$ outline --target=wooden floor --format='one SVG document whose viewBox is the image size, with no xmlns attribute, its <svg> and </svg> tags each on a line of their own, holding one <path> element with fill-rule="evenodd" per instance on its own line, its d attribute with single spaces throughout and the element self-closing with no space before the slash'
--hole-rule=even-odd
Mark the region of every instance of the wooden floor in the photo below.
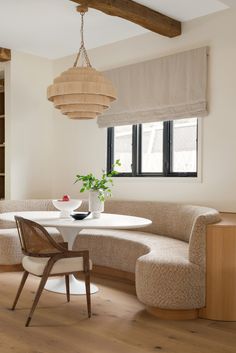
<svg viewBox="0 0 236 353">
<path fill-rule="evenodd" d="M 21 273 L 0 273 L 0 353 L 131 353 L 154 352 L 158 351 L 172 353 L 221 353 L 236 352 L 236 323 L 217 322 L 204 320 L 185 321 L 180 322 L 159 320 L 146 313 L 143 307 L 136 298 L 134 289 L 132 285 L 114 281 L 97 278 L 93 281 L 99 285 L 100 291 L 92 296 L 92 303 L 93 315 L 91 319 L 87 319 L 86 312 L 86 305 L 84 296 L 72 296 L 71 303 L 66 303 L 65 296 L 44 291 L 39 306 L 32 320 L 32 326 L 28 328 L 23 327 L 34 295 L 35 289 L 39 280 L 31 276 L 19 302 L 18 309 L 14 312 L 7 310 L 11 304 L 21 277 Z"/>
</svg>

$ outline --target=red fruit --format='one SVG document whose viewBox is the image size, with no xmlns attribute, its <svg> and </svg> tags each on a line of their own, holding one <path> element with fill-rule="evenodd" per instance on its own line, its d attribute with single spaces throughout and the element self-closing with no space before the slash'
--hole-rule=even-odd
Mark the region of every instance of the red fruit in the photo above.
<svg viewBox="0 0 236 353">
<path fill-rule="evenodd" d="M 62 201 L 70 201 L 70 196 L 68 195 L 64 195 L 62 199 Z"/>
</svg>

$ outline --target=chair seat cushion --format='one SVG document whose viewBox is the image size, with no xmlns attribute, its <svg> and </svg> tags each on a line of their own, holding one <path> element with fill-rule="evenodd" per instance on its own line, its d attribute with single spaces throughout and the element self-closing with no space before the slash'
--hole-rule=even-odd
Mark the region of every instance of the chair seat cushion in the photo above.
<svg viewBox="0 0 236 353">
<path fill-rule="evenodd" d="M 54 265 L 50 273 L 51 274 L 69 273 L 72 272 L 83 271 L 83 258 L 81 257 L 74 257 L 72 258 L 64 258 L 57 261 Z M 50 258 L 46 257 L 36 257 L 24 256 L 22 262 L 22 264 L 25 270 L 32 274 L 36 275 L 37 276 L 41 276 Z M 92 263 L 90 259 L 90 271 L 92 268 Z"/>
</svg>

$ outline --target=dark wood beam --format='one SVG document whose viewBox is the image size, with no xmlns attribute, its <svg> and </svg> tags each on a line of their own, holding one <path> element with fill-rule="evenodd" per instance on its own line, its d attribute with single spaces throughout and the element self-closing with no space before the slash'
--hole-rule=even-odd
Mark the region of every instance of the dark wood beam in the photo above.
<svg viewBox="0 0 236 353">
<path fill-rule="evenodd" d="M 12 60 L 11 59 L 11 51 L 10 49 L 2 48 L 0 46 L 0 62 L 4 62 Z"/>
<path fill-rule="evenodd" d="M 83 6 L 96 9 L 101 11 L 109 15 L 116 16 L 120 17 L 127 20 L 139 25 L 149 30 L 162 35 L 169 37 L 173 37 L 177 36 L 181 34 L 181 22 L 162 14 L 147 7 L 137 3 L 131 0 L 103 0 L 99 1 L 95 0 L 70 0 L 76 3 Z"/>
</svg>

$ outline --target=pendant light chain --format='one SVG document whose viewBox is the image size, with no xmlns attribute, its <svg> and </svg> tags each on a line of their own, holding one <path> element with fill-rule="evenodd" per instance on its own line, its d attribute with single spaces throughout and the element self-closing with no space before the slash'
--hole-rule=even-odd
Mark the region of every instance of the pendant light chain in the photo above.
<svg viewBox="0 0 236 353">
<path fill-rule="evenodd" d="M 81 18 L 81 28 L 80 32 L 81 36 L 81 43 L 80 48 L 75 61 L 73 67 L 76 67 L 78 63 L 80 56 L 83 56 L 85 60 L 87 67 L 92 67 L 84 44 L 84 18 L 85 12 L 80 12 Z"/>
</svg>

